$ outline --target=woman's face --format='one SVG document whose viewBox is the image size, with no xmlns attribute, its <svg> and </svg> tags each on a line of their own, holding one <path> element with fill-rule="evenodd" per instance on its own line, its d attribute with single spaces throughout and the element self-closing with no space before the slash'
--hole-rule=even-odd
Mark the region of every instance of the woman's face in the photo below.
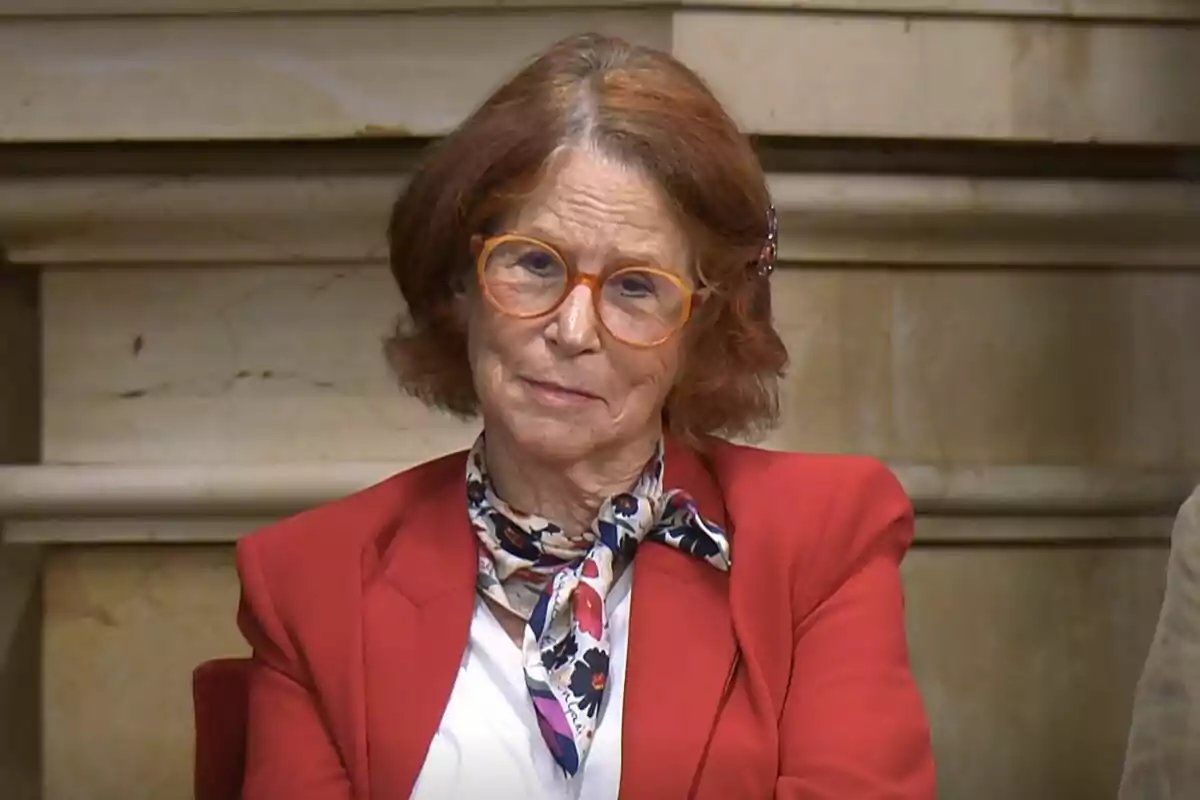
<svg viewBox="0 0 1200 800">
<path fill-rule="evenodd" d="M 661 409 L 681 367 L 684 338 L 680 330 L 657 347 L 635 348 L 611 337 L 598 320 L 590 287 L 576 285 L 559 307 L 545 316 L 522 320 L 500 313 L 476 288 L 468 296 L 469 356 L 486 429 L 503 435 L 530 456 L 542 461 L 569 462 L 616 452 L 618 448 L 654 441 L 661 435 Z M 563 153 L 541 183 L 499 227 L 500 232 L 534 238 L 550 245 L 581 273 L 602 274 L 618 266 L 646 265 L 679 275 L 687 286 L 693 286 L 686 238 L 672 216 L 661 190 L 636 170 L 588 150 L 573 150 Z"/>
</svg>

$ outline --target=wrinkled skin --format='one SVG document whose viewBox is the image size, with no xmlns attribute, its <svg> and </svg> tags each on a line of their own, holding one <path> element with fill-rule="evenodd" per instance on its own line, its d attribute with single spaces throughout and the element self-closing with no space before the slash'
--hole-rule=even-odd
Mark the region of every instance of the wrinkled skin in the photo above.
<svg viewBox="0 0 1200 800">
<path fill-rule="evenodd" d="M 533 319 L 516 319 L 498 312 L 475 287 L 464 296 L 471 365 L 487 434 L 488 467 L 499 494 L 514 507 L 543 515 L 571 531 L 589 526 L 602 499 L 633 484 L 662 434 L 662 407 L 679 374 L 685 354 L 685 338 L 680 331 L 658 347 L 635 348 L 613 339 L 598 321 L 590 288 L 579 284 L 552 314 Z M 533 237 L 552 245 L 581 272 L 598 274 L 617 265 L 642 264 L 673 272 L 693 286 L 688 242 L 659 187 L 637 170 L 589 149 L 569 149 L 559 154 L 541 182 L 499 226 L 503 232 Z"/>
</svg>

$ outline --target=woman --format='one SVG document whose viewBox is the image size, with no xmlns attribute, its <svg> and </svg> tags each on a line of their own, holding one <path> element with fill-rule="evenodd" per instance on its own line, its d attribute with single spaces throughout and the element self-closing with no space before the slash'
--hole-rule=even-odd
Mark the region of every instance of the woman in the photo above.
<svg viewBox="0 0 1200 800">
<path fill-rule="evenodd" d="M 244 598 L 239 622 L 254 651 L 245 796 L 250 799 L 503 798 L 932 798 L 934 776 L 927 722 L 907 658 L 899 563 L 913 536 L 911 506 L 891 474 L 873 460 L 774 453 L 730 444 L 711 435 L 747 432 L 772 422 L 786 352 L 771 324 L 768 277 L 774 265 L 777 234 L 764 178 L 750 145 L 698 78 L 668 55 L 591 34 L 560 42 L 506 84 L 439 146 L 397 200 L 390 227 L 392 270 L 411 311 L 387 347 L 404 389 L 438 408 L 482 418 L 483 432 L 470 452 L 452 454 L 247 538 L 237 551 Z"/>
<path fill-rule="evenodd" d="M 1165 593 L 1156 631 L 1135 695 L 1132 721 L 1119 796 L 1120 800 L 1178 800 L 1200 797 L 1200 486 L 1180 509 L 1172 534 Z"/>
</svg>

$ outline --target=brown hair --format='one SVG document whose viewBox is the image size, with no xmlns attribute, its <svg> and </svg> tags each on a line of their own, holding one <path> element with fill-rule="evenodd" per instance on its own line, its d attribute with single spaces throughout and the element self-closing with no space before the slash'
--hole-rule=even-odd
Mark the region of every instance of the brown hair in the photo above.
<svg viewBox="0 0 1200 800">
<path fill-rule="evenodd" d="M 467 357 L 465 330 L 455 312 L 454 298 L 473 277 L 470 238 L 486 227 L 499 199 L 535 179 L 561 145 L 590 146 L 641 169 L 661 186 L 692 237 L 698 273 L 714 291 L 702 301 L 687 326 L 688 344 L 680 380 L 668 397 L 665 418 L 671 432 L 694 441 L 704 433 L 741 434 L 770 426 L 778 417 L 777 382 L 787 362 L 786 350 L 772 325 L 768 281 L 754 269 L 767 238 L 770 201 L 763 172 L 750 144 L 699 77 L 668 54 L 597 34 L 583 34 L 560 41 L 514 76 L 433 150 L 394 204 L 389 229 L 391 269 L 409 309 L 385 347 L 404 390 L 429 404 L 463 416 L 473 415 L 479 406 Z"/>
</svg>

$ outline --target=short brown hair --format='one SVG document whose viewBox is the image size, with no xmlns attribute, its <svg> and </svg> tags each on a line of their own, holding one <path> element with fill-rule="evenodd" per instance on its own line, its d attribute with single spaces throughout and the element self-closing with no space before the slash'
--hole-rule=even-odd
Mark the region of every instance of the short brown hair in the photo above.
<svg viewBox="0 0 1200 800">
<path fill-rule="evenodd" d="M 590 146 L 641 169 L 661 186 L 692 239 L 699 276 L 714 291 L 701 302 L 687 328 L 687 349 L 679 381 L 668 397 L 664 414 L 669 431 L 692 440 L 709 433 L 740 435 L 773 425 L 778 415 L 778 380 L 787 362 L 787 352 L 772 325 L 769 286 L 755 268 L 768 234 L 770 201 L 763 171 L 750 144 L 697 74 L 667 54 L 607 36 L 586 33 L 560 41 L 514 76 L 433 149 L 394 205 L 389 228 L 391 270 L 407 303 L 409 313 L 386 343 L 387 353 L 405 391 L 429 404 L 466 417 L 476 413 L 478 402 L 467 357 L 466 337 L 452 300 L 473 277 L 470 241 L 497 213 L 497 200 L 538 178 L 557 148 L 567 145 Z"/>
</svg>

